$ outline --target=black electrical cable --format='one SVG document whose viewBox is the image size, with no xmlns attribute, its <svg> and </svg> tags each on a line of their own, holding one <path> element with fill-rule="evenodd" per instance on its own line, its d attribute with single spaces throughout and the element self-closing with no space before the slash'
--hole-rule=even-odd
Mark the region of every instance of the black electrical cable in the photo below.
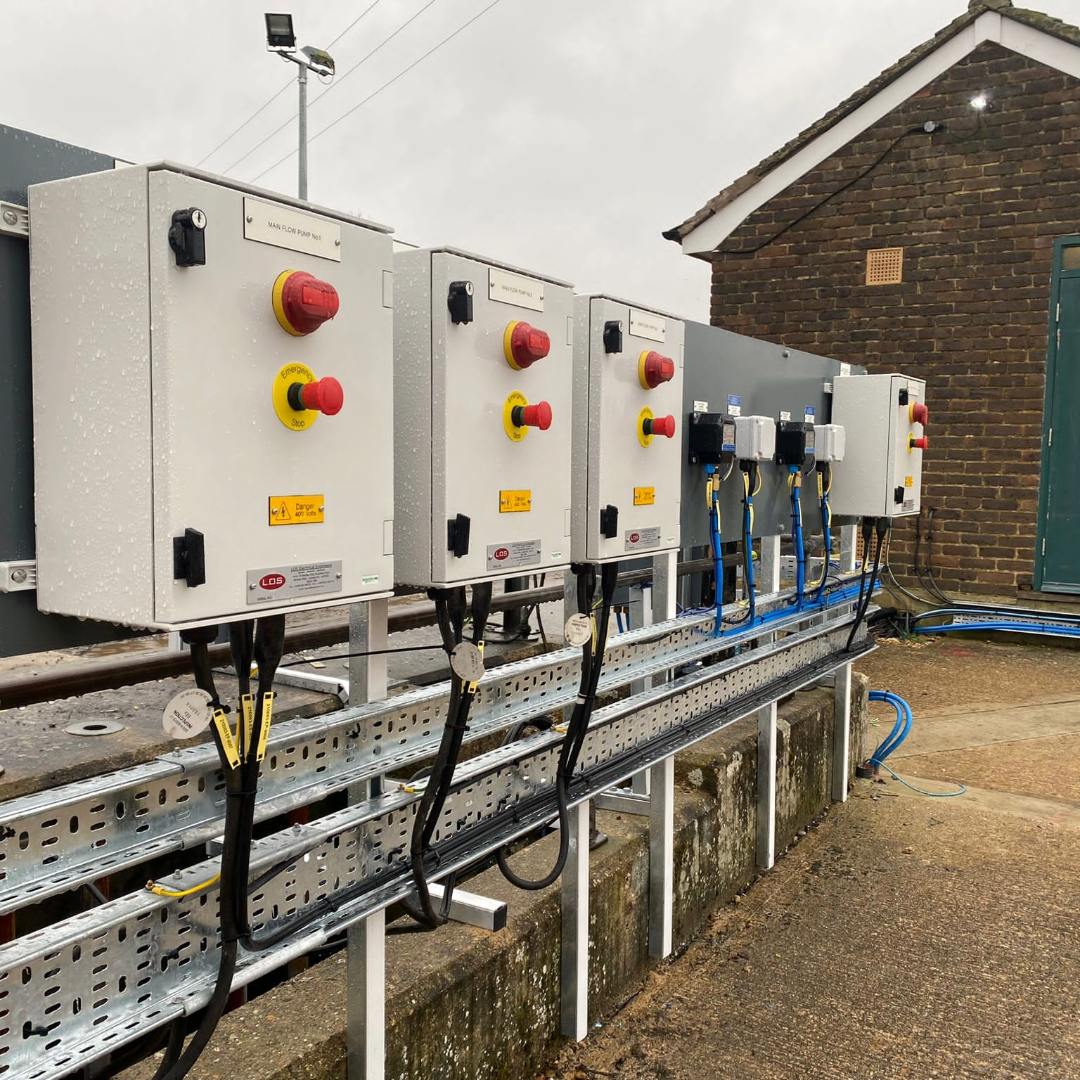
<svg viewBox="0 0 1080 1080">
<path fill-rule="evenodd" d="M 835 198 L 860 182 L 883 163 L 901 141 L 914 134 L 922 134 L 931 135 L 943 129 L 942 125 L 934 124 L 933 128 L 929 130 L 923 125 L 911 128 L 901 133 L 875 161 L 855 177 L 832 192 L 808 210 L 785 225 L 770 237 L 751 248 L 737 249 L 718 248 L 715 254 L 739 256 L 749 256 L 757 253 L 773 243 L 782 236 L 811 216 Z"/>
<path fill-rule="evenodd" d="M 447 921 L 453 890 L 453 876 L 446 883 L 440 908 L 436 911 L 430 897 L 426 864 L 430 854 L 432 841 L 451 787 L 465 733 L 476 685 L 454 676 L 447 718 L 439 748 L 415 816 L 410 846 L 413 877 L 419 908 L 418 912 L 406 905 L 407 910 L 424 926 L 434 929 Z M 465 591 L 462 587 L 436 597 L 437 616 L 444 644 L 449 652 L 462 640 L 465 617 Z M 492 582 L 486 582 L 473 586 L 471 611 L 474 644 L 482 650 L 485 630 L 492 599 Z"/>
<path fill-rule="evenodd" d="M 569 812 L 570 787 L 582 747 L 587 736 L 596 699 L 610 622 L 611 609 L 617 582 L 618 563 L 609 563 L 602 566 L 600 614 L 593 637 L 583 646 L 581 675 L 578 693 L 561 747 L 555 784 L 560 839 L 558 853 L 552 869 L 542 878 L 535 880 L 523 878 L 510 867 L 506 847 L 498 852 L 497 864 L 507 880 L 516 887 L 530 891 L 545 889 L 559 879 L 569 854 L 570 827 Z M 573 566 L 577 581 L 579 611 L 587 614 L 592 611 L 592 599 L 596 582 L 595 566 L 586 564 Z"/>
<path fill-rule="evenodd" d="M 222 766 L 226 790 L 226 804 L 219 887 L 219 920 L 221 940 L 218 972 L 211 997 L 187 1046 L 183 1047 L 186 1019 L 175 1020 L 165 1057 L 155 1073 L 153 1080 L 182 1080 L 194 1065 L 208 1044 L 227 1005 L 237 964 L 238 943 L 242 930 L 236 916 L 245 893 L 246 871 L 245 847 L 250 849 L 250 836 L 244 837 L 245 799 L 242 769 L 232 768 L 215 725 L 211 727 Z M 209 662 L 208 645 L 216 636 L 216 626 L 182 632 L 182 637 L 190 646 L 193 668 L 197 685 L 211 695 L 211 705 L 221 708 Z M 282 645 L 284 620 L 282 616 Z"/>
<path fill-rule="evenodd" d="M 866 518 L 863 522 L 864 558 L 860 582 L 859 601 L 856 608 L 856 615 L 844 651 L 850 651 L 858 631 L 867 613 L 874 591 L 879 572 L 883 541 L 888 528 L 888 518 L 878 519 L 876 527 L 876 543 L 869 582 L 866 581 L 867 560 L 865 555 L 867 551 L 873 526 L 872 519 Z"/>
</svg>

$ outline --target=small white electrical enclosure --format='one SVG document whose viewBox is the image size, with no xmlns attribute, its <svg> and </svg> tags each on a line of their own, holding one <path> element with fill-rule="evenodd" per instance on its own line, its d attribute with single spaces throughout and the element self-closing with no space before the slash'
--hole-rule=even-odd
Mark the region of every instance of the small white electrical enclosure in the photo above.
<svg viewBox="0 0 1080 1080">
<path fill-rule="evenodd" d="M 399 251 L 395 256 L 395 400 L 397 524 L 396 572 L 399 581 L 417 586 L 442 587 L 542 572 L 567 566 L 570 560 L 570 494 L 573 296 L 571 285 L 461 251 L 443 248 Z"/>
<path fill-rule="evenodd" d="M 843 461 L 846 443 L 845 428 L 840 424 L 814 425 L 815 447 L 815 457 L 818 462 L 834 463 Z"/>
<path fill-rule="evenodd" d="M 44 611 L 170 630 L 389 594 L 393 587 L 392 284 L 391 239 L 383 227 L 180 166 L 155 163 L 34 185 L 29 189 L 38 607 Z"/>
<path fill-rule="evenodd" d="M 922 452 L 927 448 L 926 425 L 928 421 L 925 381 L 896 374 L 837 376 L 833 381 L 832 420 L 844 428 L 846 437 L 851 443 L 842 462 L 834 471 L 830 500 L 833 513 L 838 516 L 893 517 L 919 513 L 921 503 Z"/>
<path fill-rule="evenodd" d="M 680 539 L 682 433 L 677 430 L 677 417 L 682 417 L 684 323 L 677 318 L 606 296 L 596 295 L 575 298 L 573 466 L 573 561 L 602 563 L 679 548 Z"/>
<path fill-rule="evenodd" d="M 771 417 L 758 415 L 736 416 L 736 459 L 740 461 L 764 461 L 773 459 L 776 452 L 776 421 Z"/>
</svg>

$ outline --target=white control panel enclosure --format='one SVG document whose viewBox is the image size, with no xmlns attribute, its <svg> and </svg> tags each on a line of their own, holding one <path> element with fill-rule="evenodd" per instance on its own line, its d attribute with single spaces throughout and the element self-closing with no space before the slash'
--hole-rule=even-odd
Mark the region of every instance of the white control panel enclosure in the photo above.
<svg viewBox="0 0 1080 1080">
<path fill-rule="evenodd" d="M 776 452 L 776 421 L 771 417 L 758 415 L 736 416 L 736 459 L 740 461 L 772 461 Z"/>
<path fill-rule="evenodd" d="M 845 428 L 840 424 L 814 425 L 815 455 L 817 462 L 835 463 L 843 461 L 845 453 L 846 439 Z"/>
<path fill-rule="evenodd" d="M 570 436 L 572 405 L 572 286 L 454 249 L 415 249 L 395 253 L 396 571 L 399 582 L 428 587 L 441 587 L 543 572 L 567 566 L 570 560 Z M 549 335 L 549 354 L 518 371 L 506 358 L 508 326 L 524 323 Z M 552 418 L 547 429 L 512 424 L 513 408 L 548 403 Z M 453 321 L 451 290 L 459 317 L 471 306 L 472 321 Z M 467 551 L 456 555 L 463 549 L 461 528 L 467 529 Z"/>
<path fill-rule="evenodd" d="M 391 241 L 384 228 L 172 164 L 130 167 L 30 187 L 37 595 L 40 610 L 145 627 L 174 629 L 389 594 L 393 585 Z M 272 302 L 275 280 L 285 270 L 301 270 L 335 286 L 340 312 L 308 336 L 293 336 L 279 325 Z M 275 410 L 272 393 L 284 367 L 293 363 L 340 381 L 345 401 L 338 415 L 319 415 L 301 431 L 287 428 Z M 192 210 L 205 240 L 205 265 L 179 266 L 168 236 L 175 212 Z M 174 541 L 181 541 L 180 560 L 198 559 L 197 537 L 201 535 L 206 582 L 192 586 L 178 570 Z"/>
<path fill-rule="evenodd" d="M 830 501 L 833 513 L 839 516 L 895 517 L 919 513 L 921 504 L 922 451 L 912 444 L 924 435 L 923 426 L 912 421 L 912 405 L 925 404 L 925 381 L 896 374 L 872 374 L 853 376 L 837 376 L 833 381 L 832 421 L 844 427 L 849 446 L 844 459 L 834 470 Z"/>
<path fill-rule="evenodd" d="M 679 548 L 681 491 L 683 405 L 684 323 L 673 317 L 600 294 L 575 298 L 574 479 L 573 561 L 602 563 Z M 642 384 L 642 357 L 654 352 L 674 365 L 669 379 L 652 388 Z M 673 436 L 643 434 L 642 420 L 651 416 L 662 422 L 671 417 Z"/>
</svg>

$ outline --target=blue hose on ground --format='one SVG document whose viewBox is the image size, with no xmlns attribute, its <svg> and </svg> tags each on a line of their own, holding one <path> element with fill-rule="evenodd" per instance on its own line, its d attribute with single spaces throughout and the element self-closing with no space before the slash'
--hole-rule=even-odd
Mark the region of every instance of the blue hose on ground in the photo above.
<svg viewBox="0 0 1080 1080">
<path fill-rule="evenodd" d="M 965 785 L 958 783 L 958 790 L 951 792 L 931 792 L 917 787 L 901 777 L 885 763 L 885 759 L 901 745 L 910 732 L 913 722 L 912 710 L 906 700 L 890 692 L 870 690 L 869 700 L 888 703 L 896 710 L 897 719 L 891 732 L 872 754 L 868 761 L 875 773 L 882 769 L 896 780 L 916 793 L 935 798 L 950 798 L 965 794 L 967 790 Z"/>
<path fill-rule="evenodd" d="M 889 735 L 878 747 L 869 759 L 871 765 L 880 766 L 889 755 L 903 743 L 910 731 L 913 721 L 912 710 L 905 700 L 890 692 L 871 690 L 868 700 L 886 702 L 895 709 L 897 716 L 895 725 Z"/>
</svg>

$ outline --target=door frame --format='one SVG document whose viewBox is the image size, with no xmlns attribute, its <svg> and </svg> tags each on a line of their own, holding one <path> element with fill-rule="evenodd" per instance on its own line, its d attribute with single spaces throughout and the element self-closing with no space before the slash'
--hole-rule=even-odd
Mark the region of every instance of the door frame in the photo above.
<svg viewBox="0 0 1080 1080">
<path fill-rule="evenodd" d="M 1080 246 L 1080 235 L 1057 237 L 1054 241 L 1045 374 L 1045 384 L 1040 461 L 1038 510 L 1034 578 L 1033 586 L 1036 591 L 1042 591 L 1045 583 L 1045 546 L 1049 503 L 1048 487 L 1050 438 L 1058 355 L 1057 332 L 1061 282 L 1064 274 L 1080 277 L 1080 270 L 1062 271 L 1063 254 L 1066 248 Z M 1057 583 L 1050 583 L 1055 592 L 1080 592 L 1080 585 L 1063 586 Z"/>
</svg>

